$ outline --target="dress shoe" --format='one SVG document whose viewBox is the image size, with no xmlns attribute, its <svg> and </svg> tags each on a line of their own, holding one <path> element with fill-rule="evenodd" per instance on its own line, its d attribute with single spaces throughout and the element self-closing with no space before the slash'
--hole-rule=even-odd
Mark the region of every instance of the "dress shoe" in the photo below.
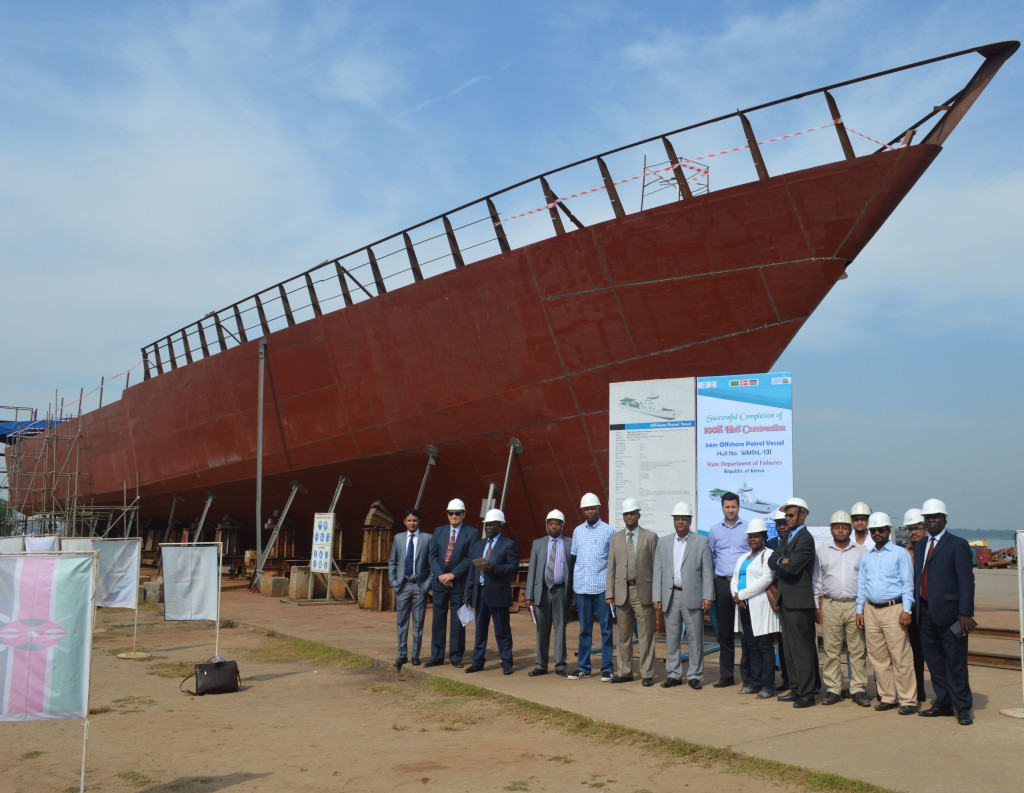
<svg viewBox="0 0 1024 793">
<path fill-rule="evenodd" d="M 952 708 L 948 706 L 940 706 L 934 705 L 927 709 L 920 711 L 918 715 L 925 717 L 954 716 L 955 714 Z"/>
<path fill-rule="evenodd" d="M 837 694 L 831 691 L 828 691 L 821 701 L 821 704 L 826 706 L 835 704 L 841 702 L 842 698 L 840 694 Z"/>
<path fill-rule="evenodd" d="M 793 703 L 793 708 L 808 708 L 816 705 L 817 701 L 813 695 L 806 696 L 797 698 Z"/>
<path fill-rule="evenodd" d="M 420 659 L 418 658 L 413 658 L 411 662 L 413 666 L 420 666 L 422 663 Z"/>
<path fill-rule="evenodd" d="M 650 687 L 654 685 L 654 678 L 642 678 L 642 685 L 645 687 Z"/>
<path fill-rule="evenodd" d="M 859 706 L 864 707 L 871 707 L 871 702 L 867 695 L 863 692 L 856 692 L 851 696 L 852 701 Z"/>
<path fill-rule="evenodd" d="M 463 667 L 463 663 L 461 660 L 457 661 L 452 660 L 454 661 L 451 661 L 452 666 L 456 668 L 461 668 Z"/>
<path fill-rule="evenodd" d="M 467 673 L 472 673 L 481 671 L 485 668 L 483 664 L 472 664 L 464 670 Z"/>
<path fill-rule="evenodd" d="M 662 688 L 670 688 L 683 685 L 683 681 L 677 678 L 673 678 L 669 677 L 661 685 Z"/>
<path fill-rule="evenodd" d="M 895 709 L 899 706 L 895 703 L 890 703 L 882 701 L 874 705 L 874 709 L 877 711 L 886 711 Z"/>
<path fill-rule="evenodd" d="M 970 710 L 965 709 L 958 712 L 957 715 L 957 720 L 959 725 L 968 726 L 973 724 L 973 717 Z"/>
<path fill-rule="evenodd" d="M 528 672 L 528 676 L 534 677 L 548 674 L 548 670 L 539 668 L 535 668 Z"/>
<path fill-rule="evenodd" d="M 395 670 L 400 672 L 402 666 L 408 662 L 408 658 L 398 658 L 394 663 Z"/>
<path fill-rule="evenodd" d="M 613 683 L 621 683 L 630 682 L 634 679 L 632 675 L 627 676 L 623 676 L 613 675 L 610 682 Z"/>
<path fill-rule="evenodd" d="M 918 709 L 916 705 L 904 705 L 899 708 L 899 715 L 911 715 L 915 713 Z"/>
<path fill-rule="evenodd" d="M 443 660 L 439 659 L 435 659 L 431 658 L 422 665 L 426 668 L 434 667 L 443 665 Z"/>
<path fill-rule="evenodd" d="M 563 669 L 556 669 L 555 674 L 562 677 L 568 677 L 568 673 L 567 670 Z"/>
<path fill-rule="evenodd" d="M 509 675 L 513 674 L 514 670 L 512 666 L 511 665 L 507 665 L 502 667 L 504 676 L 505 675 Z"/>
<path fill-rule="evenodd" d="M 689 687 L 694 690 L 701 690 L 703 686 L 701 681 L 696 679 L 690 679 L 688 682 Z"/>
<path fill-rule="evenodd" d="M 778 701 L 783 702 L 796 702 L 799 698 L 795 692 L 791 691 L 789 693 L 781 696 L 777 697 Z"/>
<path fill-rule="evenodd" d="M 731 677 L 722 678 L 713 684 L 713 688 L 720 688 L 729 687 L 734 685 L 734 679 Z"/>
</svg>

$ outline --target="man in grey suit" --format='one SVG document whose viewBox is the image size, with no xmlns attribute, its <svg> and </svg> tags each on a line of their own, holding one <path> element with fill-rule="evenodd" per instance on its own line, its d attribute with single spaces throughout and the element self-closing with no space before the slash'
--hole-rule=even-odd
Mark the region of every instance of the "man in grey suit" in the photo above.
<svg viewBox="0 0 1024 793">
<path fill-rule="evenodd" d="M 405 512 L 404 521 L 407 531 L 397 534 L 394 538 L 388 565 L 388 577 L 395 594 L 397 621 L 398 656 L 394 664 L 397 672 L 408 661 L 407 639 L 410 614 L 412 618 L 413 636 L 412 664 L 419 665 L 424 620 L 426 609 L 426 595 L 431 583 L 431 577 L 428 560 L 428 545 L 431 536 L 419 530 L 420 515 L 417 509 L 410 509 Z"/>
<path fill-rule="evenodd" d="M 613 534 L 610 540 L 606 584 L 606 603 L 615 608 L 618 628 L 617 657 L 617 672 L 611 679 L 612 684 L 632 681 L 633 641 L 634 621 L 637 627 L 642 682 L 644 686 L 653 686 L 655 658 L 654 652 L 655 616 L 652 600 L 653 563 L 657 540 L 657 534 L 639 526 L 640 512 L 638 501 L 634 498 L 625 498 L 622 504 L 624 529 Z"/>
<path fill-rule="evenodd" d="M 687 502 L 678 502 L 672 510 L 675 534 L 659 537 L 654 559 L 654 610 L 664 612 L 666 631 L 666 665 L 667 679 L 662 684 L 663 689 L 682 685 L 682 665 L 679 648 L 684 624 L 689 641 L 688 684 L 694 690 L 702 689 L 703 667 L 703 615 L 710 610 L 714 596 L 714 568 L 709 545 L 706 538 L 690 531 L 693 509 Z"/>
<path fill-rule="evenodd" d="M 535 616 L 537 632 L 537 651 L 535 668 L 529 672 L 529 677 L 548 674 L 549 652 L 552 624 L 554 628 L 555 673 L 563 677 L 567 677 L 566 628 L 567 613 L 572 599 L 572 576 L 575 559 L 571 554 L 571 539 L 563 536 L 564 514 L 556 509 L 548 513 L 546 520 L 547 536 L 535 540 L 532 546 L 525 595 L 525 604 L 532 609 Z"/>
</svg>

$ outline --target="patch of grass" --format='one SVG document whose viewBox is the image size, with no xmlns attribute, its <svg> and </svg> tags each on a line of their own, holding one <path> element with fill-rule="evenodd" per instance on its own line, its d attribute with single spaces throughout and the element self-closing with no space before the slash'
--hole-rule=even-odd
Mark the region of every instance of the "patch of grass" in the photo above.
<svg viewBox="0 0 1024 793">
<path fill-rule="evenodd" d="M 396 722 L 393 722 L 392 729 L 398 731 L 403 731 L 409 728 L 405 725 L 401 725 Z"/>
<path fill-rule="evenodd" d="M 369 669 L 373 664 L 369 658 L 321 643 L 299 638 L 280 636 L 269 630 L 266 636 L 272 640 L 267 646 L 250 651 L 246 654 L 251 660 L 263 662 L 277 662 L 303 660 L 317 665 L 334 666 L 350 669 Z"/>
<path fill-rule="evenodd" d="M 390 685 L 370 681 L 372 682 L 363 683 L 362 685 L 374 693 L 383 693 L 396 694 L 400 693 L 398 689 Z"/>
<path fill-rule="evenodd" d="M 31 750 L 20 755 L 19 759 L 26 760 L 33 759 L 42 755 L 47 752 L 40 750 Z"/>
<path fill-rule="evenodd" d="M 529 781 L 527 780 L 513 780 L 502 789 L 510 791 L 530 791 Z"/>
<path fill-rule="evenodd" d="M 440 676 L 433 676 L 425 684 L 427 688 L 446 697 L 461 697 L 468 701 L 486 701 L 494 703 L 504 714 L 597 742 L 633 745 L 652 757 L 718 766 L 727 772 L 791 786 L 806 791 L 834 793 L 896 793 L 893 789 L 827 772 L 820 772 L 772 760 L 748 756 L 727 748 L 710 747 L 590 718 L 583 715 L 492 691 L 475 685 Z"/>
<path fill-rule="evenodd" d="M 152 785 L 157 784 L 157 780 L 152 779 L 137 771 L 132 770 L 118 773 L 115 776 L 133 787 L 140 788 Z"/>
<path fill-rule="evenodd" d="M 154 663 L 147 671 L 147 673 L 153 675 L 164 678 L 177 679 L 182 679 L 194 672 L 195 663 L 187 662 Z"/>
<path fill-rule="evenodd" d="M 95 715 L 99 715 L 111 712 L 114 710 L 109 706 L 102 706 L 100 707 L 90 708 L 88 712 L 90 716 Z"/>
<path fill-rule="evenodd" d="M 567 755 L 558 755 L 556 756 L 548 756 L 543 759 L 545 759 L 554 762 L 559 762 L 565 764 L 571 764 L 575 760 Z"/>
</svg>

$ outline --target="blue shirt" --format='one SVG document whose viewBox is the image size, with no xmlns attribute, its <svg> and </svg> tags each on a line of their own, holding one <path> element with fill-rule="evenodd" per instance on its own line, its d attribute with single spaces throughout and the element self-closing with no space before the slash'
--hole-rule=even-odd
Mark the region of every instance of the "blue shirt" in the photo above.
<svg viewBox="0 0 1024 793">
<path fill-rule="evenodd" d="M 607 575 L 610 537 L 616 532 L 611 526 L 599 518 L 593 526 L 585 522 L 576 527 L 572 537 L 571 554 L 577 557 L 573 574 L 573 584 L 575 593 L 585 595 L 604 594 Z"/>
<path fill-rule="evenodd" d="M 882 602 L 901 597 L 904 611 L 911 612 L 913 604 L 913 570 L 910 554 L 890 541 L 880 549 L 874 546 L 862 555 L 858 575 L 856 614 L 863 614 L 866 601 Z"/>
<path fill-rule="evenodd" d="M 715 575 L 732 577 L 738 560 L 750 551 L 746 536 L 747 523 L 739 518 L 731 529 L 722 521 L 711 527 L 708 537 L 708 543 L 712 554 L 714 571 Z"/>
<path fill-rule="evenodd" d="M 497 540 L 501 536 L 500 532 L 492 538 L 484 538 L 485 545 L 484 548 L 484 558 L 487 559 L 489 554 Z M 478 579 L 481 586 L 484 584 L 484 574 L 481 572 Z"/>
</svg>

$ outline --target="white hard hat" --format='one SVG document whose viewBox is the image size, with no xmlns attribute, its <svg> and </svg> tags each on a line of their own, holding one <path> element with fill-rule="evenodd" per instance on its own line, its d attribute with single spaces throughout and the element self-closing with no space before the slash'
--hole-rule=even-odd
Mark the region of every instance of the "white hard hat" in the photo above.
<svg viewBox="0 0 1024 793">
<path fill-rule="evenodd" d="M 502 511 L 498 509 L 491 509 L 486 514 L 484 521 L 485 523 L 496 522 L 505 523 L 505 517 Z"/>
<path fill-rule="evenodd" d="M 922 515 L 939 514 L 948 516 L 948 512 L 946 506 L 942 500 L 932 498 L 925 501 L 921 509 Z"/>
<path fill-rule="evenodd" d="M 783 507 L 795 506 L 800 508 L 804 510 L 809 514 L 809 508 L 805 500 L 797 497 L 793 497 L 788 500 Z"/>
<path fill-rule="evenodd" d="M 862 501 L 857 501 L 851 508 L 849 512 L 850 516 L 870 515 L 872 511 L 868 504 Z"/>
<path fill-rule="evenodd" d="M 749 521 L 746 533 L 747 534 L 767 533 L 768 530 L 763 519 L 755 518 Z"/>
<path fill-rule="evenodd" d="M 634 498 L 625 498 L 622 503 L 621 511 L 623 514 L 639 510 L 640 506 L 638 500 Z"/>
<path fill-rule="evenodd" d="M 689 503 L 680 501 L 673 508 L 671 514 L 673 516 L 677 516 L 692 517 L 694 511 Z"/>
<path fill-rule="evenodd" d="M 580 508 L 597 507 L 601 505 L 600 499 L 594 493 L 588 492 L 583 495 L 580 502 Z"/>
<path fill-rule="evenodd" d="M 874 512 L 869 516 L 868 523 L 868 528 L 891 528 L 892 522 L 888 514 L 881 512 Z"/>
<path fill-rule="evenodd" d="M 852 524 L 851 515 L 845 511 L 839 510 L 832 514 L 829 523 L 832 524 L 840 523 L 847 524 Z"/>
<path fill-rule="evenodd" d="M 564 515 L 561 511 L 557 509 L 553 509 L 546 515 L 546 520 L 550 520 L 554 519 L 564 523 Z"/>
<path fill-rule="evenodd" d="M 785 512 L 780 508 L 775 514 L 773 520 L 777 521 L 786 519 Z"/>
<path fill-rule="evenodd" d="M 465 512 L 466 508 L 464 502 L 460 499 L 455 498 L 451 500 L 448 504 L 447 509 L 449 511 L 461 511 Z"/>
<path fill-rule="evenodd" d="M 907 510 L 904 517 L 904 526 L 909 526 L 922 523 L 924 522 L 924 516 L 921 510 L 916 508 L 912 508 Z"/>
</svg>

